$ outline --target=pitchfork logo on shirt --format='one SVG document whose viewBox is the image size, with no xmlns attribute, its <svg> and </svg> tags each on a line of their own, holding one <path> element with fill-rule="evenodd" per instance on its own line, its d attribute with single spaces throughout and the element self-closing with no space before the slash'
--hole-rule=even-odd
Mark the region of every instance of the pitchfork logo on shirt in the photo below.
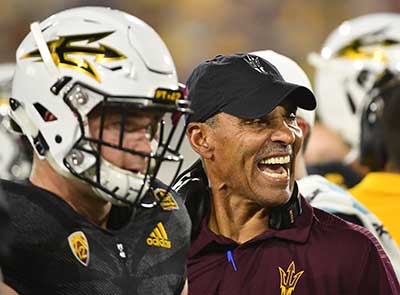
<svg viewBox="0 0 400 295">
<path fill-rule="evenodd" d="M 303 270 L 297 273 L 296 272 L 295 267 L 295 263 L 292 261 L 286 271 L 286 272 L 280 267 L 278 267 L 280 274 L 280 284 L 281 294 L 279 295 L 295 295 L 294 292 L 297 283 L 304 272 Z"/>
<path fill-rule="evenodd" d="M 69 235 L 68 239 L 69 245 L 75 257 L 79 262 L 85 266 L 87 266 L 89 262 L 89 246 L 88 241 L 85 235 L 82 231 L 77 231 Z"/>
</svg>

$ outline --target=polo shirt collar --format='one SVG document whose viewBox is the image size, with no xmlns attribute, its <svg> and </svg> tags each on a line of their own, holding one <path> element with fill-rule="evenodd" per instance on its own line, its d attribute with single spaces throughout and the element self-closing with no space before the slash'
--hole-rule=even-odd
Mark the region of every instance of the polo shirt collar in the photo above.
<svg viewBox="0 0 400 295">
<path fill-rule="evenodd" d="M 290 228 L 282 230 L 268 229 L 263 233 L 252 239 L 240 245 L 236 242 L 226 237 L 216 234 L 209 229 L 208 225 L 209 215 L 203 219 L 201 229 L 198 236 L 195 241 L 193 241 L 190 252 L 190 257 L 195 255 L 205 248 L 212 245 L 215 246 L 220 246 L 224 248 L 231 246 L 238 247 L 236 246 L 244 247 L 251 244 L 256 243 L 259 241 L 266 240 L 273 238 L 277 238 L 303 244 L 307 241 L 310 234 L 312 224 L 316 218 L 312 207 L 300 194 L 299 196 L 301 199 L 302 213 L 296 217 L 296 220 Z"/>
</svg>

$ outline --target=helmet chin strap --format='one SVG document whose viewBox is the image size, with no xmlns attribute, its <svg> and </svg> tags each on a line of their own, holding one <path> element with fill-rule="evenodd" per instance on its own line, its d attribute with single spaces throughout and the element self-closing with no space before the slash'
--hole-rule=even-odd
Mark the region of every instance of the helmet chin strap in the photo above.
<svg viewBox="0 0 400 295">
<path fill-rule="evenodd" d="M 31 31 L 33 35 L 35 41 L 44 63 L 46 66 L 51 76 L 54 76 L 57 80 L 60 76 L 60 74 L 56 64 L 55 63 L 50 52 L 46 42 L 45 41 L 38 22 L 33 22 L 30 26 Z"/>
</svg>

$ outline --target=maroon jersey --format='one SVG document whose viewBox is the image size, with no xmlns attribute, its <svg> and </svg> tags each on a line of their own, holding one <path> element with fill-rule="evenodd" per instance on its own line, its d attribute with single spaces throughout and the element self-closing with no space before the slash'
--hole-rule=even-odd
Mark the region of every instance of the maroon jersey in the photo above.
<svg viewBox="0 0 400 295">
<path fill-rule="evenodd" d="M 343 295 L 370 294 L 379 295 L 400 294 L 400 287 L 388 258 L 377 241 L 369 231 L 356 225 L 348 223 L 326 212 L 313 208 L 302 198 L 303 213 L 297 217 L 293 227 L 285 230 L 276 230 L 270 229 L 249 241 L 240 245 L 229 239 L 211 232 L 207 225 L 207 217 L 203 222 L 201 230 L 199 235 L 192 245 L 188 261 L 189 293 L 193 295 L 225 294 L 229 295 L 240 294 L 297 295 L 323 294 L 327 295 L 332 294 Z"/>
</svg>

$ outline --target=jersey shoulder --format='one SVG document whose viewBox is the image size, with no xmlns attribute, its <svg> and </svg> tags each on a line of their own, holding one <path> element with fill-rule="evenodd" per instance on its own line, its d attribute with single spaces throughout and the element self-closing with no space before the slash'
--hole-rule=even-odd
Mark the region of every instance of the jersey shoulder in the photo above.
<svg viewBox="0 0 400 295">
<path fill-rule="evenodd" d="M 12 229 L 15 233 L 15 239 L 23 241 L 25 238 L 27 241 L 37 239 L 38 241 L 45 232 L 45 236 L 56 234 L 63 228 L 72 227 L 81 222 L 79 217 L 67 203 L 57 196 L 47 191 L 28 183 L 20 183 L 2 180 L 0 184 L 7 198 L 11 220 Z"/>
<path fill-rule="evenodd" d="M 151 201 L 153 205 L 152 209 L 154 218 L 167 223 L 173 225 L 176 230 L 181 232 L 175 232 L 174 235 L 190 236 L 190 232 L 191 222 L 185 205 L 183 199 L 180 194 L 175 191 L 160 181 L 154 182 L 152 187 L 147 194 L 146 198 L 139 206 L 145 209 Z"/>
</svg>

